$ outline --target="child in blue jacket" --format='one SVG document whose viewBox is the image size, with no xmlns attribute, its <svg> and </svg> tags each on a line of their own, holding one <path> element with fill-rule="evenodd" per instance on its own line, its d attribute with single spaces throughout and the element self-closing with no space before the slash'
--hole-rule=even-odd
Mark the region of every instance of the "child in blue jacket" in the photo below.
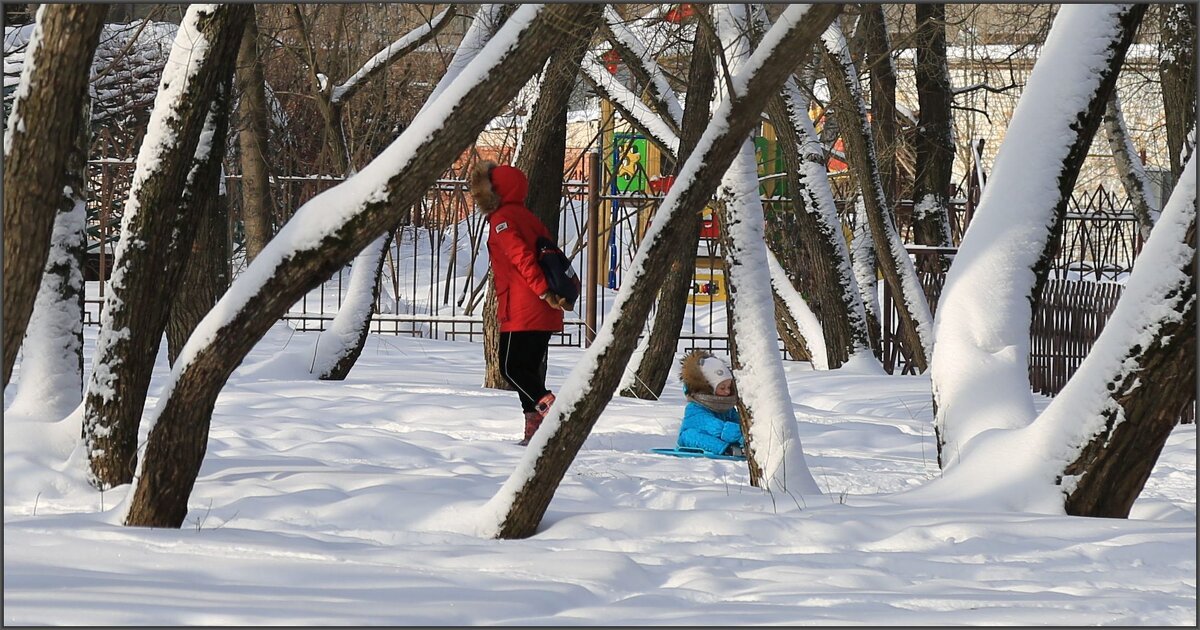
<svg viewBox="0 0 1200 630">
<path fill-rule="evenodd" d="M 688 401 L 677 442 L 678 447 L 700 448 L 709 453 L 720 455 L 744 455 L 744 444 L 731 369 L 721 360 L 705 350 L 694 350 L 682 360 L 681 378 Z"/>
</svg>

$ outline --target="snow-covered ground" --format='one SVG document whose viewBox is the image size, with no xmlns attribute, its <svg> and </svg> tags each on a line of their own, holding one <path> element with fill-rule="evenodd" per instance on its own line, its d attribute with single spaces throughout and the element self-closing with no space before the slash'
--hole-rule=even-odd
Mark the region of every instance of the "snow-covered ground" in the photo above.
<svg viewBox="0 0 1200 630">
<path fill-rule="evenodd" d="M 1183 425 L 1174 432 L 1130 520 L 951 510 L 907 505 L 896 494 L 937 477 L 927 377 L 886 376 L 847 369 L 822 373 L 790 362 L 786 371 L 807 461 L 825 497 L 771 496 L 748 486 L 744 463 L 652 456 L 646 449 L 673 444 L 684 404 L 679 384 L 672 381 L 660 402 L 614 398 L 563 481 L 535 538 L 516 541 L 489 540 L 472 534 L 472 514 L 498 490 L 522 454 L 520 412 L 513 393 L 483 389 L 480 345 L 373 335 L 347 382 L 313 382 L 298 354 L 312 348 L 314 333 L 296 333 L 280 324 L 257 346 L 218 399 L 205 460 L 181 531 L 120 527 L 125 488 L 99 494 L 82 483 L 82 463 L 65 459 L 79 425 L 5 415 L 4 620 L 5 624 L 574 625 L 681 625 L 809 624 L 1196 625 L 1196 427 Z M 548 380 L 556 388 L 583 351 L 553 347 Z M 164 351 L 152 384 L 151 405 L 167 371 Z M 86 364 L 90 371 L 96 328 L 88 327 Z"/>
</svg>

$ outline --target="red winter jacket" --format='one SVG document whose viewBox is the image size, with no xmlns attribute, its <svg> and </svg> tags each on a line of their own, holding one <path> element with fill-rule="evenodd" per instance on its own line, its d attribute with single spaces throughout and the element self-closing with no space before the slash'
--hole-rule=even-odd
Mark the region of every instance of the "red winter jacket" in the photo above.
<svg viewBox="0 0 1200 630">
<path fill-rule="evenodd" d="M 535 215 L 523 205 L 529 185 L 525 175 L 515 167 L 501 165 L 494 168 L 491 175 L 492 189 L 501 201 L 499 207 L 488 215 L 489 232 L 488 245 L 498 302 L 497 309 L 501 332 L 532 331 L 561 331 L 563 327 L 563 312 L 553 307 L 539 297 L 549 290 L 542 270 L 537 261 L 535 243 L 538 236 L 551 237 L 547 229 Z"/>
</svg>

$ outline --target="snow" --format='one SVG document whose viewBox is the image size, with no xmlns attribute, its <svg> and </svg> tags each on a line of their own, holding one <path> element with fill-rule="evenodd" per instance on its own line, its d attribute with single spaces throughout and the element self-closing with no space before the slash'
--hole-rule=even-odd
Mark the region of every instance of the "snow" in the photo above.
<svg viewBox="0 0 1200 630">
<path fill-rule="evenodd" d="M 355 257 L 346 296 L 334 318 L 320 335 L 312 356 L 310 372 L 318 377 L 327 374 L 356 347 L 363 328 L 369 325 L 375 294 L 375 288 L 380 279 L 380 262 L 386 252 L 390 240 L 386 234 L 379 237 Z"/>
<path fill-rule="evenodd" d="M 28 425 L 6 417 L 4 442 L 5 624 L 90 625 L 682 625 L 1196 625 L 1196 427 L 1177 427 L 1129 521 L 912 506 L 895 494 L 936 478 L 927 376 L 888 376 L 852 368 L 816 373 L 801 363 L 788 363 L 785 372 L 810 467 L 827 495 L 800 503 L 751 488 L 744 463 L 659 457 L 645 450 L 674 443 L 685 402 L 679 382 L 669 382 L 660 402 L 615 398 L 599 420 L 553 500 L 540 533 L 521 541 L 489 540 L 462 529 L 523 456 L 519 407 L 513 392 L 483 389 L 480 345 L 371 334 L 359 364 L 346 382 L 312 382 L 309 376 L 262 369 L 270 358 L 316 336 L 279 325 L 259 342 L 216 403 L 208 448 L 183 529 L 121 528 L 119 504 L 128 486 L 101 494 L 85 485 L 81 464 L 56 446 L 78 440 L 80 419 Z M 551 348 L 548 380 L 556 388 L 583 354 L 580 349 Z M 160 395 L 169 370 L 163 346 L 149 395 Z M 96 328 L 88 327 L 85 352 L 94 352 Z"/>
<path fill-rule="evenodd" d="M 1055 214 L 1061 165 L 1076 136 L 1077 113 L 1084 110 L 1097 89 L 1112 52 L 1108 48 L 1119 35 L 1118 17 L 1126 5 L 1064 5 L 1055 20 L 1038 63 L 1034 67 L 997 155 L 991 177 L 945 281 L 935 323 L 937 342 L 932 362 L 940 426 L 947 449 L 946 465 L 953 465 L 974 437 L 990 429 L 1023 427 L 1034 419 L 1028 374 L 1030 324 L 1032 317 L 1029 297 L 1034 281 L 1033 267 L 1045 248 Z"/>
<path fill-rule="evenodd" d="M 69 187 L 63 191 L 76 200 L 72 211 L 57 213 L 51 237 L 51 244 L 45 269 L 22 345 L 23 369 L 17 392 L 5 414 L 7 419 L 18 417 L 46 420 L 57 420 L 67 415 L 82 402 L 82 368 L 79 363 L 82 321 L 82 295 L 84 283 L 80 261 L 72 256 L 72 250 L 82 252 L 86 213 L 83 199 L 72 196 Z"/>
<path fill-rule="evenodd" d="M 818 319 L 799 292 L 793 287 L 785 271 L 774 254 L 768 250 L 766 256 L 770 275 L 771 285 L 787 306 L 789 312 L 795 320 L 800 333 L 803 337 L 811 356 L 811 362 L 816 370 L 828 370 L 827 350 L 822 327 Z"/>
</svg>

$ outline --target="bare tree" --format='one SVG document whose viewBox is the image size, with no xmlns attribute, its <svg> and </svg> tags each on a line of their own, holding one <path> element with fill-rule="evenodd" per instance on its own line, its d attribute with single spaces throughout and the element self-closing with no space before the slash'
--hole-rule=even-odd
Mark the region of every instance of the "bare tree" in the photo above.
<svg viewBox="0 0 1200 630">
<path fill-rule="evenodd" d="M 230 93 L 232 88 L 232 76 L 219 86 L 213 101 L 200 140 L 200 146 L 208 146 L 207 156 L 199 157 L 188 176 L 188 183 L 182 195 L 181 212 L 197 223 L 191 243 L 179 242 L 172 249 L 188 248 L 187 263 L 181 274 L 178 290 L 174 295 L 166 328 L 169 362 L 173 365 L 191 332 L 229 286 L 228 212 L 225 203 L 222 163 L 225 155 L 229 124 Z"/>
<path fill-rule="evenodd" d="M 270 239 L 274 212 L 269 180 L 270 171 L 266 157 L 268 153 L 268 124 L 265 82 L 259 49 L 258 8 L 254 16 L 247 20 L 240 44 L 236 77 L 238 98 L 239 131 L 238 136 L 241 173 L 241 211 L 245 235 L 244 242 L 247 264 L 254 259 Z"/>
<path fill-rule="evenodd" d="M 842 135 L 850 162 L 858 168 L 867 223 L 878 255 L 877 261 L 886 283 L 898 299 L 896 306 L 900 321 L 899 335 L 912 357 L 913 363 L 920 372 L 926 370 L 933 345 L 932 319 L 927 301 L 912 262 L 898 233 L 894 215 L 882 188 L 871 127 L 867 119 L 861 88 L 840 27 L 834 26 L 825 33 L 826 52 L 823 64 Z"/>
<path fill-rule="evenodd" d="M 823 336 L 824 363 L 828 369 L 837 369 L 852 356 L 870 348 L 870 335 L 866 315 L 828 179 L 824 152 L 808 114 L 807 100 L 794 79 L 790 79 L 780 94 L 769 100 L 767 108 L 785 159 L 789 189 L 793 191 L 792 212 L 778 214 L 768 227 L 768 235 L 775 241 L 790 243 L 787 247 L 772 246 L 792 284 L 806 300 L 819 319 Z"/>
<path fill-rule="evenodd" d="M 891 55 L 892 49 L 882 3 L 859 4 L 862 14 L 859 20 L 858 29 L 862 34 L 865 69 L 870 72 L 871 120 L 879 164 L 880 182 L 889 204 L 894 204 L 898 195 L 897 182 L 896 153 L 898 149 L 898 132 L 896 98 L 897 77 Z"/>
<path fill-rule="evenodd" d="M 676 185 L 671 189 L 648 229 L 609 318 L 559 394 L 538 433 L 534 437 L 520 465 L 488 507 L 496 519 L 494 534 L 501 538 L 523 538 L 534 534 L 561 480 L 596 420 L 616 389 L 668 266 L 647 264 L 649 260 L 661 260 L 670 241 L 662 236 L 676 230 L 685 208 L 699 208 L 711 198 L 719 180 L 758 121 L 767 99 L 776 92 L 795 65 L 801 61 L 840 9 L 837 5 L 793 5 L 784 12 L 747 65 L 747 72 L 733 79 L 735 93 L 714 113 L 712 123 L 683 167 Z"/>
<path fill-rule="evenodd" d="M 381 277 L 386 255 L 398 226 L 394 226 L 356 256 L 352 266 L 349 288 L 334 319 L 318 340 L 311 369 L 322 380 L 344 380 L 360 356 L 368 335 L 370 321 L 379 297 Z M 328 138 L 344 139 L 343 107 L 349 99 L 373 78 L 380 76 L 385 69 L 430 40 L 449 23 L 456 11 L 453 5 L 412 30 L 373 56 L 340 85 L 330 88 L 327 81 L 321 82 L 314 96 L 322 112 L 328 111 L 333 129 L 326 134 Z M 345 143 L 340 141 L 328 145 L 332 153 L 344 152 L 347 177 L 356 170 Z M 427 99 L 426 107 L 439 93 L 439 89 Z"/>
<path fill-rule="evenodd" d="M 154 363 L 171 306 L 171 293 L 190 251 L 197 218 L 182 211 L 189 206 L 181 200 L 190 174 L 209 153 L 214 139 L 206 146 L 199 143 L 217 87 L 234 68 L 237 46 L 252 5 L 192 5 L 180 26 L 152 114 L 122 218 L 122 235 L 115 254 L 116 259 L 103 310 L 94 368 L 85 399 L 84 432 L 94 485 L 109 488 L 132 481 L 135 465 L 137 432 Z"/>
<path fill-rule="evenodd" d="M 945 5 L 937 3 L 917 3 L 916 8 L 917 23 L 915 37 L 916 64 L 915 71 L 919 108 L 916 138 L 916 175 L 913 194 L 913 230 L 917 244 L 945 247 L 952 246 L 949 217 L 949 192 L 955 152 L 951 114 L 952 92 L 946 56 L 946 20 Z M 944 254 L 922 258 L 926 272 L 944 271 L 949 268 L 950 258 Z"/>
<path fill-rule="evenodd" d="M 1196 35 L 1196 7 L 1194 3 L 1159 5 L 1156 9 L 1159 13 L 1161 30 L 1162 52 L 1159 68 L 1166 121 L 1168 157 L 1172 174 L 1178 177 L 1186 157 L 1192 149 L 1187 139 L 1187 134 L 1194 129 L 1196 122 L 1196 70 L 1195 57 Z"/>
<path fill-rule="evenodd" d="M 670 270 L 659 293 L 657 308 L 646 341 L 646 346 L 634 371 L 633 383 L 622 391 L 620 395 L 645 399 L 656 399 L 661 395 L 675 360 L 680 332 L 687 306 L 694 273 L 696 252 L 699 241 L 701 218 L 701 212 L 684 212 L 676 232 L 679 242 L 670 249 Z M 708 29 L 697 27 L 688 76 L 688 93 L 682 119 L 678 154 L 673 161 L 680 165 L 687 160 L 707 126 L 715 79 L 713 49 Z"/>
<path fill-rule="evenodd" d="M 79 113 L 87 92 L 86 88 L 93 56 L 108 7 L 104 5 L 72 4 L 40 6 L 4 136 L 3 201 L 3 384 L 7 386 L 36 300 L 50 246 L 50 239 L 61 198 L 69 177 L 69 158 L 84 122 Z"/>
<path fill-rule="evenodd" d="M 475 70 L 450 99 L 438 99 L 439 106 L 422 113 L 383 154 L 345 183 L 305 204 L 231 287 L 192 335 L 164 388 L 164 395 L 148 420 L 152 425 L 124 523 L 137 526 L 180 527 L 187 513 L 187 503 L 205 452 L 209 424 L 215 401 L 227 378 L 259 339 L 298 298 L 318 284 L 402 218 L 461 152 L 471 144 L 496 112 L 569 36 L 561 25 L 574 23 L 600 8 L 594 5 L 522 5 L 480 55 Z M 302 218 L 322 216 L 320 228 L 310 228 Z"/>
</svg>

